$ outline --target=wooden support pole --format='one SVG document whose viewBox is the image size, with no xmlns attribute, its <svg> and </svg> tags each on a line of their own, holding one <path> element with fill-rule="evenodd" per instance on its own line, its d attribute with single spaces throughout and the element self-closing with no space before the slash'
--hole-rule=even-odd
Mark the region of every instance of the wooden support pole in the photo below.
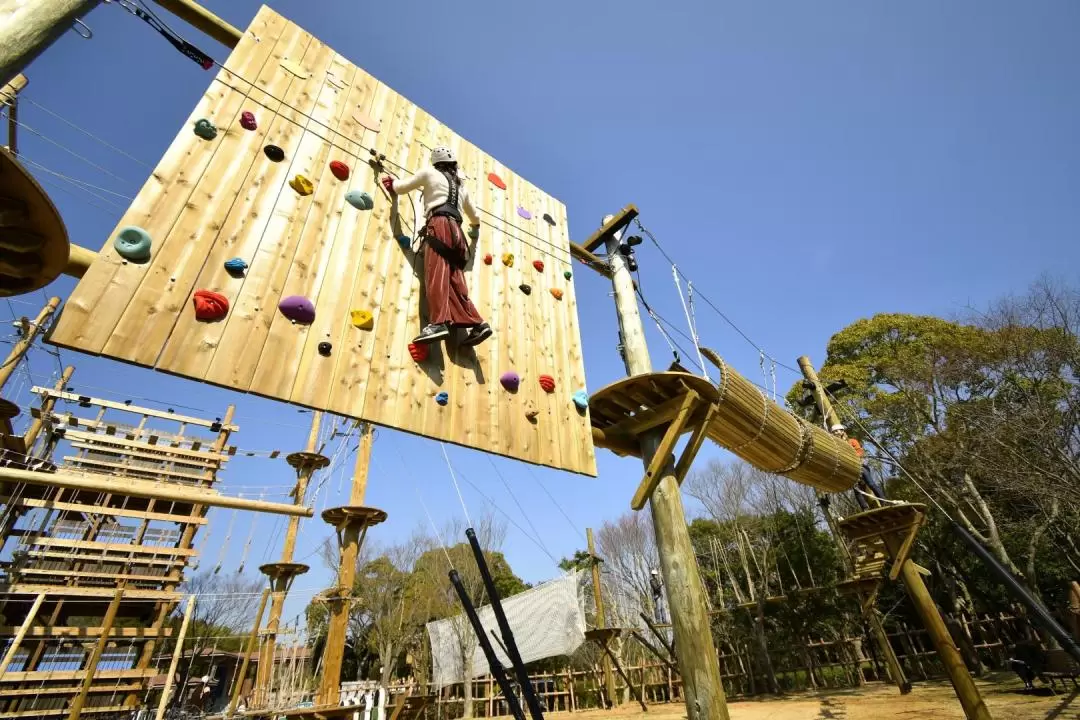
<svg viewBox="0 0 1080 720">
<path fill-rule="evenodd" d="M 244 648 L 244 652 L 240 667 L 235 676 L 228 706 L 224 714 L 227 718 L 235 712 L 250 662 L 251 655 L 254 651 L 258 638 L 259 631 L 270 593 L 270 589 L 266 588 L 262 594 L 252 629 Z"/>
<path fill-rule="evenodd" d="M 586 528 L 587 546 L 591 561 L 592 569 L 593 591 L 596 613 L 596 627 L 606 628 L 606 617 L 602 594 L 600 563 L 600 558 L 596 555 L 593 531 L 591 528 Z M 616 689 L 614 676 L 610 660 L 605 653 L 602 661 L 605 684 L 608 696 L 613 704 L 617 704 L 616 699 Z"/>
<path fill-rule="evenodd" d="M 121 582 L 109 604 L 102 622 L 102 633 L 95 646 L 85 667 L 80 692 L 73 698 L 68 715 L 68 720 L 78 720 L 90 689 L 93 683 L 99 661 L 104 650 L 109 641 L 109 635 L 123 596 L 124 586 Z"/>
<path fill-rule="evenodd" d="M 10 644 L 6 653 L 2 661 L 0 661 L 0 677 L 4 674 L 13 660 L 20 646 L 35 618 L 46 596 L 45 593 L 39 593 L 36 597 L 34 602 L 30 610 L 27 614 Z"/>
<path fill-rule="evenodd" d="M 196 595 L 190 595 L 187 604 L 166 677 L 165 684 L 161 694 L 156 714 L 156 720 L 162 720 L 169 702 L 179 661 L 182 656 L 184 642 L 196 601 Z M 184 692 L 182 687 L 179 692 Z"/>
<path fill-rule="evenodd" d="M 654 530 L 675 638 L 675 649 L 683 685 L 688 720 L 730 720 L 716 653 L 705 594 L 689 533 L 679 487 L 672 462 L 668 459 L 659 473 L 660 479 L 650 501 Z M 651 372 L 652 367 L 632 279 L 624 258 L 618 251 L 620 235 L 614 232 L 607 240 L 607 250 L 613 276 L 613 284 L 623 357 L 627 372 L 631 376 Z M 647 469 L 662 441 L 664 430 L 656 429 L 641 437 L 641 455 Z"/>
<path fill-rule="evenodd" d="M 4 387 L 8 380 L 18 367 L 19 363 L 60 303 L 60 298 L 52 297 L 38 314 L 32 325 L 26 329 L 24 337 L 15 344 L 0 368 L 0 390 Z M 0 17 L 3 17 L 3 11 L 0 7 Z M 4 0 L 0 0 L 1 5 Z"/>
<path fill-rule="evenodd" d="M 47 394 L 42 401 L 39 417 L 35 417 L 24 436 L 24 443 L 27 449 L 27 453 L 30 454 L 46 420 L 53 410 L 56 403 L 56 397 Z M 63 371 L 61 377 L 54 386 L 55 391 L 60 392 L 66 387 L 72 376 L 75 368 L 68 365 Z"/>
<path fill-rule="evenodd" d="M 799 356 L 797 362 L 805 378 L 813 384 L 818 406 L 830 429 L 833 434 L 844 434 L 843 426 L 828 397 L 824 387 L 821 383 L 815 370 L 808 356 Z"/>
<path fill-rule="evenodd" d="M 28 83 L 26 76 L 20 73 L 0 89 L 0 103 L 8 105 L 7 148 L 12 155 L 18 155 L 17 132 L 18 124 L 17 120 L 18 110 L 17 95 Z"/>
<path fill-rule="evenodd" d="M 369 423 L 363 423 L 360 432 L 360 441 L 354 468 L 354 477 L 351 487 L 349 504 L 353 506 L 362 506 L 365 500 L 367 483 L 374 436 L 374 427 Z"/>
<path fill-rule="evenodd" d="M 158 5 L 184 20 L 197 29 L 230 48 L 234 48 L 243 36 L 243 32 L 192 0 L 154 0 Z"/>
<path fill-rule="evenodd" d="M 67 473 L 44 473 L 5 467 L 0 467 L 0 480 L 117 494 L 184 503 L 195 503 L 208 506 L 249 510 L 289 516 L 312 517 L 313 511 L 309 508 L 292 504 L 262 501 L 224 495 L 210 489 L 114 476 Z"/>
<path fill-rule="evenodd" d="M 99 4 L 102 0 L 0 0 L 0 87 L 7 84 L 65 32 L 69 30 L 77 19 L 83 17 Z"/>
</svg>

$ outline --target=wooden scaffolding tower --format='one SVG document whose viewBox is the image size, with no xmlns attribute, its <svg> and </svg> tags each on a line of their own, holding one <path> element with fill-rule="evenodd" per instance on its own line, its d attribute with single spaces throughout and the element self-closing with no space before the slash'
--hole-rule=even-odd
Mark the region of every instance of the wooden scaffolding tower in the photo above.
<svg viewBox="0 0 1080 720">
<path fill-rule="evenodd" d="M 150 665 L 157 645 L 172 633 L 165 623 L 182 596 L 178 589 L 196 554 L 192 541 L 206 520 L 207 504 L 131 495 L 122 492 L 7 481 L 0 483 L 0 501 L 4 506 L 4 533 L 0 540 L 0 638 L 5 647 L 0 673 L 0 718 L 104 716 L 125 713 L 144 702 L 149 679 L 160 671 Z M 123 489 L 121 479 L 211 489 L 233 449 L 226 444 L 235 429 L 231 405 L 219 419 L 207 419 L 89 397 L 65 391 L 63 381 L 54 388 L 34 387 L 42 402 L 33 412 L 34 426 L 44 430 L 37 456 L 48 461 L 63 446 L 59 470 L 73 475 L 113 479 Z"/>
</svg>

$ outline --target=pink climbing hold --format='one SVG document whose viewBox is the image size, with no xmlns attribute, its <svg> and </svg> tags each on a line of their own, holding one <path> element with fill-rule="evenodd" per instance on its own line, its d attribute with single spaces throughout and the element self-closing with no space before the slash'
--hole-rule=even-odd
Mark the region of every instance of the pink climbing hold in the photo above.
<svg viewBox="0 0 1080 720">
<path fill-rule="evenodd" d="M 506 371 L 500 378 L 500 382 L 506 390 L 512 393 L 517 392 L 520 384 L 520 376 L 514 371 Z"/>
<path fill-rule="evenodd" d="M 505 182 L 496 174 L 492 172 L 488 174 L 488 180 L 495 186 L 500 189 L 505 190 L 507 186 Z"/>
<path fill-rule="evenodd" d="M 524 219 L 528 220 L 532 220 L 532 214 L 527 210 L 520 206 L 517 206 L 517 214 Z"/>
<path fill-rule="evenodd" d="M 250 111 L 244 111 L 241 115 L 240 123 L 241 127 L 252 132 L 257 129 L 257 123 L 254 114 Z"/>
<path fill-rule="evenodd" d="M 278 307 L 282 314 L 291 321 L 302 324 L 311 324 L 315 318 L 315 307 L 311 300 L 305 297 L 294 295 L 282 299 Z"/>
</svg>

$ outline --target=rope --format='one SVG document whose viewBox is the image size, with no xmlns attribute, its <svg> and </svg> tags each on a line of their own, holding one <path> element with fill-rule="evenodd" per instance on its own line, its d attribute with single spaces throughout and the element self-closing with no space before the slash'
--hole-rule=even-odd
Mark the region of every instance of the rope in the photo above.
<svg viewBox="0 0 1080 720">
<path fill-rule="evenodd" d="M 106 175 L 124 183 L 129 183 L 130 181 L 117 175 L 100 165 L 90 160 L 84 156 L 72 150 L 61 143 L 49 137 L 35 129 L 18 120 L 11 120 L 20 127 L 63 150 L 78 159 L 82 161 Z"/>
<path fill-rule="evenodd" d="M 699 362 L 706 380 L 710 380 L 700 348 L 699 339 L 696 328 L 691 309 L 692 305 L 692 284 L 688 282 L 688 293 L 691 299 L 691 305 L 688 306 L 687 302 L 683 295 L 678 268 L 674 264 L 672 265 L 673 277 L 676 288 L 687 322 L 688 327 L 690 331 L 691 340 L 696 350 Z"/>
<path fill-rule="evenodd" d="M 50 109 L 30 98 L 20 95 L 19 100 L 27 102 L 31 104 L 57 119 L 100 143 L 106 147 L 112 150 L 134 162 L 147 168 L 153 170 L 153 166 L 138 159 L 122 149 L 115 146 Z"/>
<path fill-rule="evenodd" d="M 446 450 L 445 443 L 440 443 L 443 455 L 449 470 L 452 481 L 462 507 L 466 520 L 468 523 L 469 527 L 474 527 L 470 517 L 464 500 L 452 465 L 450 461 Z"/>
</svg>

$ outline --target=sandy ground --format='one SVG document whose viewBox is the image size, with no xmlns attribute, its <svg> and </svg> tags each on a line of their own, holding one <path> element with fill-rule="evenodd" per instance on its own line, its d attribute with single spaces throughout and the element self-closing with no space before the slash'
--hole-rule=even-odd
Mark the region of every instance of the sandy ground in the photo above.
<svg viewBox="0 0 1080 720">
<path fill-rule="evenodd" d="M 964 715 L 949 684 L 917 683 L 912 693 L 902 697 L 894 688 L 874 684 L 865 689 L 796 694 L 776 699 L 729 702 L 731 720 L 964 720 Z M 999 682 L 979 682 L 980 690 L 995 720 L 1080 720 L 1080 690 L 1070 688 L 1053 696 L 1048 689 L 1040 688 L 1032 693 L 1024 693 L 1019 682 L 1000 675 Z M 580 720 L 587 718 L 598 720 L 615 717 L 621 720 L 672 720 L 686 717 L 682 704 L 650 706 L 649 713 L 642 713 L 636 704 L 622 706 L 614 711 L 590 711 L 574 713 L 551 713 L 546 716 Z"/>
</svg>

